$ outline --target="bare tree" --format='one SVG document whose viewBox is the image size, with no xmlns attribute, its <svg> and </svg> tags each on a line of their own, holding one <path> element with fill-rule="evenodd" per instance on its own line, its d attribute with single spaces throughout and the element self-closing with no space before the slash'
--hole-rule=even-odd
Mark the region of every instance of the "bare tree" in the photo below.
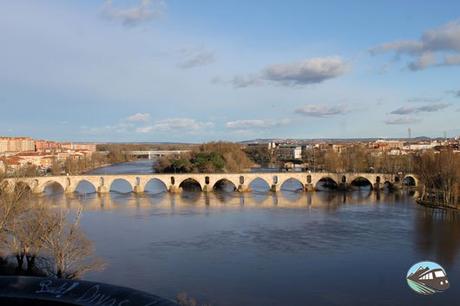
<svg viewBox="0 0 460 306">
<path fill-rule="evenodd" d="M 0 235 L 5 232 L 9 231 L 9 226 L 13 224 L 15 219 L 21 215 L 27 208 L 28 200 L 30 196 L 31 192 L 29 187 L 23 183 L 15 182 L 8 184 L 4 180 L 0 180 Z"/>
<path fill-rule="evenodd" d="M 51 171 L 52 175 L 60 175 L 62 171 L 62 167 L 57 158 L 54 158 L 51 165 Z"/>
<path fill-rule="evenodd" d="M 28 200 L 30 196 L 30 188 L 26 185 L 18 182 L 18 178 L 12 183 L 8 183 L 2 177 L 0 180 L 0 252 L 2 257 L 12 253 L 16 258 L 18 262 L 18 269 L 22 269 L 24 259 L 24 255 L 21 249 L 21 243 L 11 235 L 15 232 L 21 216 L 28 208 Z"/>
<path fill-rule="evenodd" d="M 103 263 L 99 260 L 92 258 L 93 252 L 93 245 L 86 237 L 79 227 L 79 223 L 81 215 L 80 209 L 71 223 L 67 222 L 68 213 L 56 213 L 53 218 L 53 223 L 49 226 L 53 229 L 49 234 L 44 237 L 44 247 L 49 255 L 49 261 L 45 268 L 47 273 L 58 278 L 71 279 L 77 278 L 87 272 L 103 268 Z"/>
<path fill-rule="evenodd" d="M 456 201 L 458 188 L 460 183 L 460 156 L 455 154 L 450 150 L 449 150 L 438 153 L 432 152 L 428 152 L 416 157 L 415 164 L 415 171 L 417 174 L 424 187 L 421 199 L 426 202 L 433 204 L 438 204 L 450 206 L 457 205 Z"/>
</svg>

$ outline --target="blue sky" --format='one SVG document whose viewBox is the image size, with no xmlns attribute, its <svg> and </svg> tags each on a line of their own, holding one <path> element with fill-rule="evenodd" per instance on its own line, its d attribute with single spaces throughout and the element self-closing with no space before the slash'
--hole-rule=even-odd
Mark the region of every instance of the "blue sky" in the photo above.
<svg viewBox="0 0 460 306">
<path fill-rule="evenodd" d="M 0 0 L 0 135 L 29 135 L 36 138 L 82 141 L 180 141 L 240 140 L 275 137 L 292 138 L 405 137 L 410 126 L 413 136 L 441 136 L 445 130 L 450 137 L 460 133 L 460 1 L 320 1 L 188 1 L 170 0 L 12 1 Z"/>
</svg>

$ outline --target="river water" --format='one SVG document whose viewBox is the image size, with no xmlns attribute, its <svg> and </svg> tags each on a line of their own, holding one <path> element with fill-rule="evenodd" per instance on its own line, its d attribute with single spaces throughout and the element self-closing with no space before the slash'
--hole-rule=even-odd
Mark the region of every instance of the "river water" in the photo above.
<svg viewBox="0 0 460 306">
<path fill-rule="evenodd" d="M 276 194 L 270 193 L 262 183 L 255 182 L 252 193 L 240 194 L 229 190 L 211 193 L 187 192 L 169 195 L 161 184 L 150 183 L 144 195 L 133 195 L 126 183 L 116 181 L 109 195 L 98 196 L 88 184 L 81 183 L 76 194 L 72 196 L 47 192 L 46 198 L 54 205 L 74 209 L 83 207 L 82 228 L 95 244 L 97 254 L 107 262 L 107 268 L 103 271 L 86 274 L 85 279 L 130 287 L 171 298 L 183 291 L 205 304 L 220 305 L 458 305 L 460 298 L 460 216 L 437 212 L 418 206 L 410 192 L 390 193 L 385 192 L 375 193 L 365 189 L 347 193 L 329 192 L 306 193 L 297 191 L 294 183 L 285 185 L 282 191 Z M 418 295 L 409 288 L 405 279 L 408 270 L 413 264 L 425 260 L 436 261 L 446 269 L 451 286 L 447 291 L 430 296 Z M 98 169 L 93 173 L 151 173 L 151 161 L 141 161 Z"/>
</svg>

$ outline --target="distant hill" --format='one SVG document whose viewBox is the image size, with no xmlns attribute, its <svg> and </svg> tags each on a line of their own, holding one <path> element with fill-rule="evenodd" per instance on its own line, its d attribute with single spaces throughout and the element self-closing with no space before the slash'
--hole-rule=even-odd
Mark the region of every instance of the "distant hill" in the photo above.
<svg viewBox="0 0 460 306">
<path fill-rule="evenodd" d="M 281 138 L 276 138 L 256 139 L 240 141 L 239 143 L 243 144 L 254 143 L 262 143 L 277 142 L 306 143 L 329 142 L 339 143 L 344 142 L 370 142 L 375 141 L 380 139 L 391 140 L 409 141 L 416 142 L 433 140 L 444 139 L 442 138 L 432 138 L 424 136 L 418 136 L 420 137 L 406 138 L 321 138 L 303 139 Z"/>
</svg>

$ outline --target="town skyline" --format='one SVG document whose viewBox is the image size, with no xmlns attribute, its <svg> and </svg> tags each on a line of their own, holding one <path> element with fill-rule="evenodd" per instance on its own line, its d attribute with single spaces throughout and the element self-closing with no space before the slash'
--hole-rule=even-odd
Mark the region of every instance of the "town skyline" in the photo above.
<svg viewBox="0 0 460 306">
<path fill-rule="evenodd" d="M 370 4 L 360 1 L 345 3 L 334 1 L 324 4 L 291 1 L 289 5 L 271 1 L 203 3 L 199 8 L 190 3 L 153 0 L 82 1 L 69 3 L 47 0 L 39 3 L 32 1 L 5 1 L 0 4 L 0 73 L 0 103 L 6 111 L 0 113 L 0 130 L 4 136 L 24 135 L 61 141 L 122 142 L 176 142 L 239 141 L 261 138 L 293 138 L 298 139 L 405 138 L 410 127 L 414 136 L 439 137 L 460 135 L 460 89 L 458 82 L 460 59 L 460 4 L 454 1 L 428 2 L 419 5 L 397 3 L 398 10 L 387 4 Z"/>
</svg>

